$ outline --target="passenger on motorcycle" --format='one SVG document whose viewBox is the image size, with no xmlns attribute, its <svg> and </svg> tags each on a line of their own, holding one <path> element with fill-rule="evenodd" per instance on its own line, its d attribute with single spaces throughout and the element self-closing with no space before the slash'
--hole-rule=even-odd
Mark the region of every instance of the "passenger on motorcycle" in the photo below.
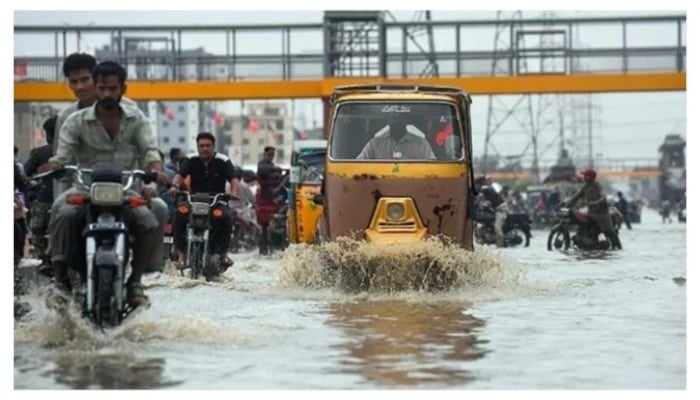
<svg viewBox="0 0 700 400">
<path fill-rule="evenodd" d="M 508 213 L 508 207 L 503 197 L 492 187 L 490 178 L 489 178 L 481 174 L 475 181 L 476 186 L 487 201 L 489 201 L 494 209 L 495 218 L 494 225 L 494 230 L 496 235 L 497 247 L 504 247 L 504 239 L 503 226 L 506 220 Z"/>
<path fill-rule="evenodd" d="M 284 187 L 286 183 L 286 178 L 281 168 L 274 164 L 276 149 L 271 146 L 264 147 L 264 155 L 262 160 L 258 163 L 257 170 L 257 174 L 259 186 L 256 195 L 256 216 L 262 230 L 259 246 L 259 254 L 266 255 L 270 253 L 269 232 L 270 222 L 275 214 L 280 212 L 286 199 Z"/>
<path fill-rule="evenodd" d="M 35 256 L 43 261 L 39 273 L 50 274 L 50 263 L 47 256 L 48 241 L 46 235 L 48 229 L 49 217 L 49 212 L 54 199 L 52 182 L 47 179 L 38 183 L 32 181 L 32 185 L 38 185 L 36 189 L 36 199 L 31 205 L 31 218 L 29 226 L 31 233 Z M 30 153 L 29 158 L 25 164 L 25 171 L 28 176 L 32 176 L 36 174 L 41 166 L 47 163 L 53 154 L 53 147 L 56 120 L 58 116 L 52 116 L 43 123 L 43 127 L 47 144 L 33 149 Z"/>
<path fill-rule="evenodd" d="M 609 209 L 606 197 L 602 185 L 596 181 L 596 171 L 592 169 L 587 169 L 582 172 L 585 184 L 565 203 L 569 207 L 574 204 L 580 199 L 584 199 L 588 208 L 588 217 L 594 221 L 610 241 L 613 249 L 621 249 L 622 247 L 618 236 L 613 227 L 612 220 L 609 213 Z"/>
<path fill-rule="evenodd" d="M 75 163 L 86 169 L 100 163 L 109 163 L 120 166 L 122 170 L 135 169 L 144 169 L 156 174 L 159 183 L 167 182 L 159 156 L 155 136 L 150 127 L 150 122 L 139 109 L 120 101 L 126 90 L 126 70 L 119 64 L 107 61 L 97 65 L 92 74 L 99 100 L 93 105 L 71 114 L 60 129 L 56 153 L 43 168 L 39 168 L 42 172 L 59 168 L 63 165 Z M 154 185 L 144 185 L 140 191 L 143 196 L 150 199 L 149 207 L 125 208 L 125 221 L 134 239 L 132 247 L 132 272 L 127 284 L 129 303 L 135 307 L 148 302 L 140 282 L 143 271 L 152 266 L 157 267 L 163 263 L 162 248 L 162 229 L 156 215 L 167 215 L 167 208 L 163 201 L 156 197 Z M 70 285 L 67 273 L 68 262 L 82 258 L 76 245 L 82 242 L 82 233 L 85 221 L 85 207 L 66 203 L 67 197 L 83 191 L 75 187 L 57 196 L 52 206 L 49 227 L 50 237 L 49 254 L 54 270 L 55 283 L 59 290 L 68 291 Z"/>
<path fill-rule="evenodd" d="M 25 206 L 21 194 L 29 185 L 29 181 L 23 172 L 22 168 L 16 163 L 14 163 L 14 194 L 13 198 L 14 210 L 14 254 L 15 276 L 15 288 L 18 288 L 19 274 L 17 268 L 24 255 L 24 246 L 26 235 L 23 228 L 25 210 Z"/>
<path fill-rule="evenodd" d="M 189 155 L 182 161 L 178 172 L 173 180 L 173 185 L 171 189 L 171 195 L 175 196 L 177 191 L 182 189 L 183 181 L 188 177 L 190 178 L 189 193 L 206 193 L 213 195 L 226 192 L 226 183 L 230 183 L 230 194 L 232 199 L 238 199 L 239 188 L 240 170 L 235 168 L 229 158 L 225 155 L 215 151 L 215 138 L 211 133 L 203 132 L 198 135 L 196 139 L 198 153 Z M 217 224 L 211 227 L 211 242 L 215 244 L 214 251 L 220 255 L 226 268 L 234 263 L 228 257 L 233 222 L 230 209 L 227 205 L 216 205 L 223 213 L 223 217 L 216 219 Z M 187 243 L 186 236 L 188 217 L 177 212 L 175 219 L 175 230 L 174 240 L 179 262 L 184 262 Z"/>
</svg>

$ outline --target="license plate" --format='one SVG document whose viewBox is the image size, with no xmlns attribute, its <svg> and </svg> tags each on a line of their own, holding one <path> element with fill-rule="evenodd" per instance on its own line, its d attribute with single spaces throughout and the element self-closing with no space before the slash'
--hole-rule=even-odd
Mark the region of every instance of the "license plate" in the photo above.
<svg viewBox="0 0 700 400">
<path fill-rule="evenodd" d="M 164 237 L 164 238 L 163 242 L 165 243 L 172 244 L 173 242 L 173 238 L 171 237 Z"/>
</svg>

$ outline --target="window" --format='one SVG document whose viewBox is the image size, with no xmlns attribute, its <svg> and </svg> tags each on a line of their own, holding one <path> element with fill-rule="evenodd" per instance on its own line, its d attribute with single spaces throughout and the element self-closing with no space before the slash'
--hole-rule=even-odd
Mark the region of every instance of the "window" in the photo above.
<svg viewBox="0 0 700 400">
<path fill-rule="evenodd" d="M 276 135 L 276 145 L 279 146 L 283 145 L 284 143 L 284 136 L 283 134 L 280 134 Z"/>
<path fill-rule="evenodd" d="M 249 145 L 249 139 L 247 138 L 243 138 L 242 141 L 242 145 Z"/>
<path fill-rule="evenodd" d="M 179 143 L 184 144 L 186 142 L 186 138 L 182 136 L 180 136 L 179 139 Z"/>
<path fill-rule="evenodd" d="M 275 128 L 278 130 L 282 130 L 284 126 L 284 121 L 280 119 L 275 121 Z"/>
<path fill-rule="evenodd" d="M 374 141 L 373 152 L 367 156 L 374 160 L 429 160 L 434 159 L 444 161 L 463 159 L 464 154 L 455 107 L 447 103 L 404 102 L 380 102 L 352 102 L 341 104 L 337 110 L 330 137 L 330 147 L 331 157 L 338 159 L 356 159 L 370 141 Z M 390 131 L 393 129 L 403 134 L 401 141 L 410 141 L 410 144 L 397 144 L 391 138 Z"/>
<path fill-rule="evenodd" d="M 249 161 L 250 159 L 250 155 L 249 153 L 245 153 L 242 155 L 242 159 L 245 163 L 245 161 Z"/>
<path fill-rule="evenodd" d="M 185 122 L 184 120 L 180 120 L 178 123 L 179 127 L 181 128 L 185 127 Z"/>
<path fill-rule="evenodd" d="M 168 144 L 170 142 L 170 138 L 166 136 L 166 138 L 165 136 L 162 140 L 164 144 Z"/>
<path fill-rule="evenodd" d="M 278 160 L 285 160 L 285 153 L 284 149 L 279 149 L 277 150 L 275 155 Z"/>
<path fill-rule="evenodd" d="M 258 140 L 258 144 L 262 146 L 263 145 L 265 144 L 265 139 L 263 138 L 259 138 Z"/>
<path fill-rule="evenodd" d="M 168 128 L 169 126 L 169 122 L 167 120 L 163 120 L 165 121 L 162 121 L 162 127 L 164 128 Z"/>
<path fill-rule="evenodd" d="M 181 105 L 178 106 L 178 112 L 182 113 L 185 112 L 185 106 L 181 104 Z"/>
</svg>

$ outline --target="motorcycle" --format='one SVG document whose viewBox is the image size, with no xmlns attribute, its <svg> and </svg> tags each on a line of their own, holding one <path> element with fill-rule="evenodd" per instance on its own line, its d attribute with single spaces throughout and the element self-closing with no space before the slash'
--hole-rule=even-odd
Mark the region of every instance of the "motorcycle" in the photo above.
<svg viewBox="0 0 700 400">
<path fill-rule="evenodd" d="M 255 211 L 252 204 L 241 202 L 230 202 L 231 209 L 233 214 L 233 231 L 231 243 L 231 252 L 236 253 L 241 250 L 250 251 L 256 248 L 260 239 L 261 229 L 256 220 Z"/>
<path fill-rule="evenodd" d="M 288 215 L 287 217 L 288 204 L 284 203 L 278 212 L 272 215 L 269 223 L 268 238 L 271 249 L 276 249 L 283 250 L 287 248 L 289 244 L 288 242 L 287 227 Z"/>
<path fill-rule="evenodd" d="M 587 207 L 576 210 L 568 207 L 561 207 L 558 214 L 559 220 L 558 224 L 553 227 L 549 234 L 547 245 L 547 249 L 567 250 L 573 245 L 582 250 L 607 250 L 611 247 L 611 243 L 609 239 L 603 235 L 604 239 L 600 240 L 601 232 L 596 222 L 588 217 L 588 211 Z M 611 215 L 615 229 L 619 229 L 620 222 L 616 214 L 611 210 Z M 571 235 L 570 231 L 575 229 L 575 234 Z"/>
<path fill-rule="evenodd" d="M 503 226 L 504 244 L 505 247 L 516 247 L 520 245 L 528 247 L 532 238 L 530 225 L 531 221 L 529 217 L 526 213 L 509 213 Z M 492 210 L 488 201 L 482 201 L 477 203 L 474 209 L 474 221 L 476 222 L 475 237 L 477 243 L 485 245 L 497 243 L 494 224 L 495 220 L 495 212 Z"/>
<path fill-rule="evenodd" d="M 173 245 L 174 241 L 174 231 L 173 218 L 171 214 L 164 226 L 163 247 L 163 254 L 166 261 L 175 259 L 176 255 L 174 251 Z"/>
<path fill-rule="evenodd" d="M 73 205 L 86 205 L 86 226 L 84 248 L 85 258 L 69 265 L 68 274 L 75 300 L 82 307 L 83 315 L 100 328 L 118 326 L 130 314 L 135 310 L 127 301 L 127 279 L 130 274 L 129 255 L 130 234 L 124 220 L 125 207 L 135 208 L 148 205 L 148 201 L 141 196 L 127 194 L 137 179 L 141 179 L 144 183 L 148 183 L 153 179 L 152 175 L 140 170 L 122 171 L 111 165 L 97 166 L 92 169 L 68 166 L 38 174 L 31 178 L 38 180 L 70 173 L 80 187 L 89 194 L 79 193 L 67 197 L 66 202 Z M 83 174 L 88 174 L 93 178 L 89 186 L 84 183 Z M 127 178 L 126 184 L 122 184 L 123 177 Z"/>
<path fill-rule="evenodd" d="M 546 229 L 550 228 L 557 223 L 556 213 L 551 211 L 545 210 L 535 210 L 532 213 L 533 228 L 538 229 Z"/>
<path fill-rule="evenodd" d="M 678 211 L 678 221 L 681 223 L 686 223 L 686 208 L 682 208 L 682 209 Z"/>
<path fill-rule="evenodd" d="M 223 211 L 215 206 L 221 204 L 226 204 L 230 199 L 230 195 L 222 193 L 211 196 L 207 194 L 195 194 L 191 195 L 187 192 L 177 192 L 178 204 L 177 212 L 183 215 L 189 215 L 189 222 L 187 232 L 187 249 L 185 263 L 180 270 L 182 276 L 184 276 L 184 269 L 190 268 L 190 279 L 197 279 L 203 275 L 207 281 L 211 281 L 227 268 L 216 252 L 212 253 L 211 248 L 215 243 L 209 241 L 209 236 L 212 218 L 223 218 Z"/>
</svg>

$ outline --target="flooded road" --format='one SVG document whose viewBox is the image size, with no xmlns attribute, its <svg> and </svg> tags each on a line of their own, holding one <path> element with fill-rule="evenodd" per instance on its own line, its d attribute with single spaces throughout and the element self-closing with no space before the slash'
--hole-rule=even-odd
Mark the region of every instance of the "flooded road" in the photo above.
<svg viewBox="0 0 700 400">
<path fill-rule="evenodd" d="M 226 274 L 228 279 L 221 283 L 192 282 L 173 273 L 156 274 L 143 278 L 153 306 L 135 315 L 121 327 L 105 334 L 96 333 L 77 317 L 60 318 L 45 308 L 40 292 L 28 296 L 34 310 L 15 326 L 14 376 L 16 389 L 73 388 L 277 389 L 428 388 L 473 389 L 684 389 L 686 385 L 686 287 L 678 277 L 686 277 L 686 225 L 662 225 L 650 210 L 642 224 L 621 232 L 624 251 L 615 253 L 583 255 L 546 252 L 546 231 L 536 231 L 530 249 L 479 250 L 458 288 L 435 294 L 410 290 L 388 295 L 380 290 L 350 294 L 333 284 L 321 284 L 313 260 L 300 252 L 283 260 L 261 259 L 253 254 L 235 255 L 235 264 Z M 460 260 L 453 254 L 441 254 L 445 259 Z"/>
</svg>

